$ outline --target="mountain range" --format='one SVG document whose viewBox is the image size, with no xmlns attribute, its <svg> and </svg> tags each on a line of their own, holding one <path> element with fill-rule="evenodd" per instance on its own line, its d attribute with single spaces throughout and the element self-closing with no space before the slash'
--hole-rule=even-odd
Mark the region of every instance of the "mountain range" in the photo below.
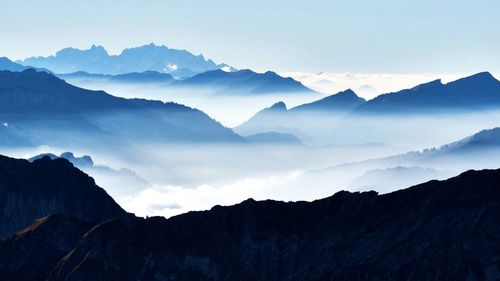
<svg viewBox="0 0 500 281">
<path fill-rule="evenodd" d="M 103 189 L 95 185 L 94 180 L 76 168 L 68 160 L 58 158 L 52 161 L 48 156 L 32 162 L 0 156 L 0 203 L 1 207 L 0 212 L 2 218 L 0 225 L 0 238 L 4 238 L 30 225 L 35 219 L 57 213 L 66 213 L 83 220 L 98 223 L 114 218 L 121 218 L 129 216 Z"/>
<path fill-rule="evenodd" d="M 90 49 L 84 50 L 73 48 L 66 48 L 59 51 L 54 56 L 42 57 L 32 57 L 17 61 L 24 65 L 47 68 L 57 73 L 70 73 L 80 71 L 103 74 L 120 74 L 137 72 L 152 71 L 165 73 L 169 73 L 177 77 L 191 76 L 198 73 L 222 68 L 232 70 L 234 69 L 224 64 L 216 64 L 212 60 L 203 58 L 203 55 L 195 55 L 185 50 L 179 50 L 153 44 L 142 46 L 123 50 L 119 55 L 110 55 L 104 47 L 100 46 L 92 45 Z"/>
<path fill-rule="evenodd" d="M 206 94 L 214 95 L 237 96 L 256 96 L 268 94 L 294 95 L 303 94 L 313 96 L 318 94 L 292 78 L 287 77 L 283 77 L 274 72 L 270 71 L 263 73 L 257 73 L 251 70 L 241 70 L 230 72 L 218 69 L 205 72 L 189 77 L 181 79 L 174 79 L 170 74 L 153 71 L 148 71 L 137 73 L 129 73 L 116 75 L 102 74 L 92 74 L 82 71 L 65 74 L 58 74 L 57 76 L 73 84 L 85 86 L 89 85 L 96 86 L 105 86 L 105 83 L 142 84 L 154 84 L 168 89 L 170 88 L 177 91 L 182 91 L 192 96 L 200 92 Z"/>
<path fill-rule="evenodd" d="M 2 169 L 10 168 L 8 180 L 1 186 L 20 195 L 7 197 L 22 206 L 42 206 L 40 198 L 60 198 L 59 204 L 71 204 L 71 208 L 63 209 L 63 214 L 42 217 L 24 229 L 0 241 L 0 274 L 10 280 L 111 280 L 389 280 L 494 280 L 500 277 L 500 268 L 497 253 L 500 249 L 500 233 L 498 224 L 500 211 L 500 170 L 469 171 L 446 181 L 432 181 L 389 194 L 379 195 L 375 192 L 352 193 L 343 191 L 324 199 L 308 202 L 255 201 L 250 199 L 233 206 L 215 206 L 210 211 L 192 212 L 167 219 L 159 217 L 136 218 L 115 207 L 118 218 L 99 223 L 81 218 L 81 210 L 104 216 L 110 214 L 105 207 L 114 205 L 106 193 L 95 188 L 86 176 L 65 160 L 45 158 L 31 162 L 2 157 Z M 20 216 L 18 212 L 4 214 L 5 221 L 11 221 Z M 13 187 L 30 186 L 29 181 L 37 183 L 36 188 L 11 189 Z M 28 178 L 17 165 L 30 169 L 32 173 Z M 90 204 L 98 209 L 84 209 Z M 37 200 L 27 204 L 36 195 Z"/>
<path fill-rule="evenodd" d="M 247 121 L 234 128 L 234 131 L 242 135 L 249 135 L 267 132 L 274 132 L 294 134 L 302 140 L 307 142 L 312 138 L 316 139 L 321 138 L 322 132 L 329 132 L 336 122 L 351 111 L 365 102 L 365 100 L 356 95 L 352 90 L 346 90 L 310 103 L 304 104 L 288 109 L 285 103 L 281 102 L 276 103 L 270 107 L 264 109 L 257 113 Z"/>
<path fill-rule="evenodd" d="M 101 82 L 124 83 L 164 83 L 168 84 L 173 82 L 175 80 L 170 74 L 153 71 L 136 72 L 121 74 L 112 75 L 110 74 L 92 74 L 87 72 L 81 71 L 65 74 L 59 74 L 56 76 L 73 84 L 73 80 L 79 83 L 84 82 Z"/>
<path fill-rule="evenodd" d="M 272 71 L 268 71 L 264 73 L 257 73 L 248 69 L 230 72 L 219 70 L 208 71 L 180 81 L 176 81 L 173 86 L 189 88 L 195 88 L 210 89 L 218 94 L 227 95 L 235 95 L 239 93 L 246 95 L 273 94 L 305 93 L 314 94 L 318 94 L 290 77 L 285 78 Z"/>
<path fill-rule="evenodd" d="M 135 141 L 153 142 L 157 141 L 168 142 L 211 142 L 215 141 L 230 142 L 241 142 L 242 138 L 212 119 L 202 112 L 179 104 L 139 99 L 126 99 L 112 96 L 102 91 L 92 91 L 79 88 L 69 84 L 51 74 L 29 69 L 21 72 L 0 71 L 0 120 L 6 132 L 6 143 L 18 138 L 35 145 L 65 145 L 69 143 L 76 145 L 103 145 L 107 143 L 124 143 Z"/>
<path fill-rule="evenodd" d="M 482 72 L 444 84 L 439 80 L 437 80 L 422 84 L 410 89 L 401 90 L 397 92 L 380 95 L 357 108 L 355 113 L 374 113 L 378 114 L 399 113 L 427 113 L 431 111 L 481 110 L 500 107 L 500 82 L 488 72 Z"/>
<path fill-rule="evenodd" d="M 487 72 L 483 72 L 444 84 L 437 80 L 393 93 L 384 94 L 367 101 L 359 97 L 351 90 L 347 90 L 311 103 L 301 105 L 289 110 L 280 102 L 255 114 L 252 118 L 233 129 L 241 135 L 249 135 L 268 132 L 289 133 L 294 134 L 309 144 L 340 144 L 364 142 L 377 142 L 401 145 L 412 141 L 426 144 L 421 132 L 430 129 L 438 130 L 442 133 L 453 130 L 457 126 L 473 126 L 479 129 L 491 125 L 481 125 L 493 123 L 497 115 L 492 114 L 490 119 L 480 118 L 500 109 L 500 82 Z"/>
</svg>

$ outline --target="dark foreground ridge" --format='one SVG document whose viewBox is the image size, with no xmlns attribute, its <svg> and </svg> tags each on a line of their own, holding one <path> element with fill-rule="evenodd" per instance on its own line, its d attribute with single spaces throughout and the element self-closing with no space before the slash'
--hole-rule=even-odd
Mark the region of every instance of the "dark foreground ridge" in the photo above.
<svg viewBox="0 0 500 281">
<path fill-rule="evenodd" d="M 379 195 L 374 192 L 358 193 L 340 192 L 331 197 L 309 203 L 305 202 L 288 203 L 273 201 L 258 202 L 250 200 L 228 207 L 217 207 L 205 212 L 194 212 L 168 219 L 161 218 L 139 219 L 126 221 L 116 220 L 102 224 L 88 233 L 71 253 L 61 260 L 49 277 L 50 281 L 69 280 L 498 280 L 500 276 L 500 170 L 470 171 L 445 181 L 433 181 L 386 195 Z"/>
<path fill-rule="evenodd" d="M 142 219 L 127 214 L 90 178 L 63 159 L 51 160 L 47 157 L 32 162 L 0 157 L 0 196 L 3 209 L 1 224 L 3 228 L 18 226 L 34 217 L 57 213 L 37 220 L 30 226 L 0 241 L 0 276 L 12 281 L 33 280 L 63 281 L 105 280 L 109 281 L 156 280 L 463 280 L 499 280 L 500 273 L 500 170 L 470 171 L 444 181 L 432 181 L 390 194 L 379 195 L 375 192 L 353 193 L 344 191 L 327 198 L 313 202 L 245 201 L 237 205 L 225 207 L 217 206 L 208 211 L 189 213 L 168 219 L 158 217 Z"/>
<path fill-rule="evenodd" d="M 32 162 L 0 156 L 0 218 L 0 239 L 19 231 L 28 226 L 36 219 L 55 213 L 62 213 L 74 216 L 82 220 L 98 223 L 114 218 L 123 218 L 131 215 L 126 213 L 104 190 L 96 185 L 93 179 L 73 166 L 68 160 L 59 158 L 52 161 L 48 156 Z"/>
</svg>

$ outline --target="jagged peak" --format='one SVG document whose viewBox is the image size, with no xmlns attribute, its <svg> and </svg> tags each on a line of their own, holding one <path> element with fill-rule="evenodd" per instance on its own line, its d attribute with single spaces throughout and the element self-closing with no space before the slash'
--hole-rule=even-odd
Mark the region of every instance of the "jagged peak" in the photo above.
<svg viewBox="0 0 500 281">
<path fill-rule="evenodd" d="M 287 106 L 286 105 L 283 101 L 280 101 L 274 104 L 270 107 L 268 109 L 275 111 L 285 111 L 287 110 Z"/>
</svg>

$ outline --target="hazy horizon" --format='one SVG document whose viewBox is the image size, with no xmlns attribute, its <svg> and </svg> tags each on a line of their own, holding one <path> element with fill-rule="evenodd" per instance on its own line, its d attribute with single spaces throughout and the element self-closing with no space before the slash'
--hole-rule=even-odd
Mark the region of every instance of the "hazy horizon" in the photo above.
<svg viewBox="0 0 500 281">
<path fill-rule="evenodd" d="M 314 1 L 266 1 L 236 2 L 224 0 L 217 5 L 204 1 L 177 2 L 156 0 L 147 2 L 132 0 L 121 1 L 118 6 L 115 1 L 53 1 L 49 2 L 31 1 L 7 1 L 0 4 L 3 12 L 0 23 L 4 28 L 0 30 L 1 41 L 0 54 L 16 59 L 39 55 L 50 55 L 64 47 L 87 48 L 93 44 L 106 46 L 111 53 L 116 53 L 128 47 L 154 43 L 180 49 L 185 49 L 212 59 L 217 62 L 260 71 L 271 70 L 282 72 L 297 71 L 301 72 L 356 73 L 397 73 L 404 74 L 427 73 L 472 73 L 486 70 L 496 73 L 500 72 L 500 68 L 495 62 L 500 60 L 500 37 L 494 36 L 500 23 L 500 3 L 496 1 L 469 2 L 465 1 L 421 1 L 412 3 L 388 0 L 374 2 Z"/>
</svg>

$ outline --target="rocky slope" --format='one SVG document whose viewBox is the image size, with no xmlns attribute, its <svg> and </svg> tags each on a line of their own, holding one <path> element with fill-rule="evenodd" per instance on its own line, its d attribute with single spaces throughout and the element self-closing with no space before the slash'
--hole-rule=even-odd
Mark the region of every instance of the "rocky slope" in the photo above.
<svg viewBox="0 0 500 281">
<path fill-rule="evenodd" d="M 45 280 L 47 276 L 57 262 L 73 249 L 81 237 L 95 225 L 92 223 L 82 221 L 70 216 L 57 214 L 41 218 L 35 221 L 31 226 L 0 242 L 0 272 L 3 280 L 15 281 L 36 280 Z"/>
<path fill-rule="evenodd" d="M 468 171 L 457 177 L 444 181 L 433 181 L 386 195 L 379 195 L 374 192 L 356 193 L 340 192 L 331 197 L 317 201 L 288 203 L 272 201 L 257 202 L 250 200 L 228 207 L 217 207 L 205 212 L 193 212 L 169 219 L 157 218 L 108 221 L 98 226 L 84 236 L 75 249 L 59 262 L 48 279 L 52 281 L 67 280 L 498 280 L 500 276 L 500 227 L 500 170 Z"/>
<path fill-rule="evenodd" d="M 93 179 L 74 167 L 71 163 L 64 159 L 51 160 L 48 156 L 32 162 L 0 156 L 0 218 L 0 238 L 4 238 L 28 226 L 36 219 L 55 213 L 62 213 L 74 216 L 80 219 L 96 223 L 100 223 L 113 218 L 132 216 L 127 213 L 101 188 L 96 185 Z"/>
</svg>

